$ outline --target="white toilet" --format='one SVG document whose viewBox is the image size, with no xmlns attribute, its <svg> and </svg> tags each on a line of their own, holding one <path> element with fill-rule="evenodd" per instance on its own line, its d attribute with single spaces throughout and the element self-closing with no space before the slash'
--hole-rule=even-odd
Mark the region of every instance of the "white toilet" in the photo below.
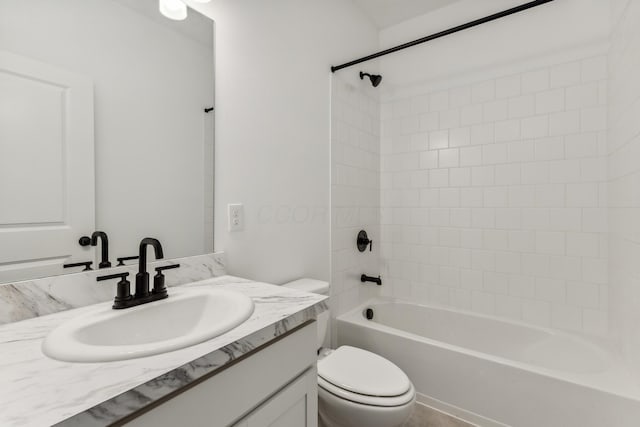
<svg viewBox="0 0 640 427">
<path fill-rule="evenodd" d="M 415 388 L 404 372 L 390 361 L 369 351 L 349 346 L 342 346 L 335 350 L 321 349 L 326 334 L 330 317 L 328 310 L 317 318 L 319 355 L 318 364 L 318 391 L 319 425 L 325 427 L 399 427 L 407 420 L 411 413 L 415 402 Z M 282 285 L 288 287 L 307 292 L 327 295 L 330 287 L 327 282 L 310 279 L 301 279 Z"/>
</svg>

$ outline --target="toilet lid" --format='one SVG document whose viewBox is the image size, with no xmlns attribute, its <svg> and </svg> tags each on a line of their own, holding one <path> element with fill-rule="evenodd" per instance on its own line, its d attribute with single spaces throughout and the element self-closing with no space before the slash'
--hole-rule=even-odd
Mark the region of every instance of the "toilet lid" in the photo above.
<svg viewBox="0 0 640 427">
<path fill-rule="evenodd" d="M 324 400 L 323 390 L 339 399 L 362 405 L 370 406 L 385 407 L 389 408 L 394 407 L 404 406 L 413 402 L 415 398 L 415 388 L 411 384 L 409 391 L 403 395 L 390 397 L 368 396 L 351 392 L 335 386 L 318 376 L 318 385 L 319 399 Z"/>
<path fill-rule="evenodd" d="M 353 393 L 369 396 L 390 397 L 403 395 L 409 391 L 411 384 L 409 379 L 403 371 L 390 361 L 378 355 L 368 351 L 349 346 L 341 346 L 329 355 L 318 362 L 318 375 L 326 381 L 335 386 Z"/>
</svg>

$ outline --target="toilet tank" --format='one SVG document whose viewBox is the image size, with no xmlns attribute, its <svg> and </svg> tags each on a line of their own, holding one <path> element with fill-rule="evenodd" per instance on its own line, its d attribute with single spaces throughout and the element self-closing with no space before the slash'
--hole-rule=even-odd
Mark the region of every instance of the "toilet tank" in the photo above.
<svg viewBox="0 0 640 427">
<path fill-rule="evenodd" d="M 328 282 L 307 278 L 300 279 L 283 284 L 282 286 L 305 292 L 319 294 L 328 296 L 330 287 Z M 324 343 L 330 319 L 330 313 L 328 310 L 318 315 L 317 321 L 317 348 L 320 349 Z"/>
</svg>

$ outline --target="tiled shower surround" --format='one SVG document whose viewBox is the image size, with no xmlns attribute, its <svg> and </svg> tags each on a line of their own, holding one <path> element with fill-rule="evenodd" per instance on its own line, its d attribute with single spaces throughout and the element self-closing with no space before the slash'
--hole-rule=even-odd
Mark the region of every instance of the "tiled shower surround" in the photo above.
<svg viewBox="0 0 640 427">
<path fill-rule="evenodd" d="M 360 274 L 365 273 L 375 277 L 380 273 L 379 248 L 380 224 L 380 111 L 377 91 L 359 81 L 350 83 L 335 73 L 332 83 L 332 139 L 331 143 L 332 163 L 332 260 L 331 295 L 332 313 L 334 317 L 350 309 L 361 301 L 377 293 L 376 285 L 363 286 L 360 282 Z M 355 250 L 357 233 L 364 228 L 374 241 L 371 252 L 360 253 Z"/>
<path fill-rule="evenodd" d="M 543 66 L 522 66 L 517 73 L 496 71 L 490 79 L 430 90 L 424 86 L 398 89 L 381 100 L 381 205 L 382 255 L 386 284 L 384 294 L 511 318 L 533 324 L 604 336 L 608 330 L 607 145 L 607 55 L 598 51 L 579 59 L 545 60 Z"/>
</svg>

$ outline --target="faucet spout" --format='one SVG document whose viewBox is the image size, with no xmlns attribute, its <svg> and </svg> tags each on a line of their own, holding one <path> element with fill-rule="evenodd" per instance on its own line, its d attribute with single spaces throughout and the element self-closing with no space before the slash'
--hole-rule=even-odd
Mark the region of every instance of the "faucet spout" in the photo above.
<svg viewBox="0 0 640 427">
<path fill-rule="evenodd" d="M 156 259 L 161 259 L 164 257 L 163 250 L 161 243 L 157 239 L 148 237 L 143 239 L 140 243 L 139 250 L 139 273 L 146 273 L 147 253 L 147 246 L 152 246 L 154 249 Z"/>
<path fill-rule="evenodd" d="M 91 246 L 97 246 L 99 237 L 101 241 L 101 261 L 98 266 L 100 269 L 107 268 L 111 267 L 111 264 L 109 260 L 109 246 L 108 237 L 106 233 L 102 231 L 96 231 L 92 233 L 91 240 Z"/>
<path fill-rule="evenodd" d="M 149 296 L 149 275 L 147 271 L 147 246 L 152 246 L 154 249 L 156 259 L 162 259 L 164 256 L 162 246 L 158 239 L 146 237 L 140 242 L 139 251 L 139 271 L 136 275 L 135 298 L 143 298 Z"/>
</svg>

